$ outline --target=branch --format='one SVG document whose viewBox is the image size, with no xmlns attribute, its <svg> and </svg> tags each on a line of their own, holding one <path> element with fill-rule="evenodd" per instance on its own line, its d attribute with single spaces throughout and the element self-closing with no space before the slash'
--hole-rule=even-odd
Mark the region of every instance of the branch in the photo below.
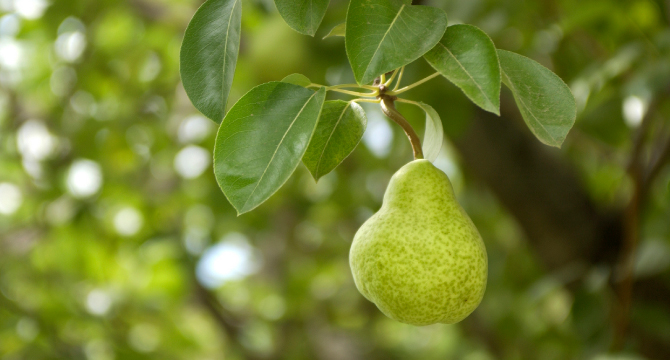
<svg viewBox="0 0 670 360">
<path fill-rule="evenodd" d="M 240 325 L 240 321 L 236 319 L 223 308 L 214 294 L 199 283 L 196 278 L 193 278 L 194 289 L 196 297 L 204 307 L 212 316 L 216 322 L 226 335 L 229 341 L 236 344 L 244 359 L 251 360 L 261 360 L 261 358 L 241 345 L 238 340 L 241 336 Z"/>
<path fill-rule="evenodd" d="M 646 187 L 649 187 L 656 177 L 667 163 L 670 162 L 670 135 L 662 144 L 659 140 L 659 145 L 654 155 L 652 155 L 652 159 L 644 178 L 644 183 Z"/>
<path fill-rule="evenodd" d="M 662 134 L 655 142 L 650 161 L 647 165 L 642 155 L 645 144 L 650 132 L 652 121 L 658 114 L 658 109 L 668 90 L 656 96 L 649 108 L 641 125 L 634 137 L 632 153 L 627 170 L 629 175 L 633 182 L 633 193 L 630 200 L 625 209 L 623 244 L 620 253 L 620 257 L 614 279 L 616 283 L 618 299 L 612 315 L 615 325 L 612 349 L 616 351 L 620 350 L 624 347 L 627 333 L 630 325 L 630 315 L 632 304 L 633 278 L 635 255 L 640 239 L 640 213 L 649 197 L 649 190 L 654 179 L 670 156 L 670 137 L 664 140 Z"/>
</svg>

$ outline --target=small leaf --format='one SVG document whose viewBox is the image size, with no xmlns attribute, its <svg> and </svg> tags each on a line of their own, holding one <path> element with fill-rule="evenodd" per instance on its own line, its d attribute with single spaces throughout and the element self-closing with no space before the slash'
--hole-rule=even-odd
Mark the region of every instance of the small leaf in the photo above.
<svg viewBox="0 0 670 360">
<path fill-rule="evenodd" d="M 290 27 L 300 33 L 311 36 L 314 36 L 328 8 L 329 0 L 275 0 L 275 4 L 281 16 Z"/>
<path fill-rule="evenodd" d="M 298 73 L 294 73 L 285 77 L 285 78 L 281 80 L 282 82 L 296 85 L 304 87 L 308 87 L 312 84 L 311 80 L 304 75 Z"/>
<path fill-rule="evenodd" d="M 367 124 L 367 119 L 364 111 L 360 105 L 354 102 L 336 101 L 325 101 L 315 133 L 303 158 L 303 162 L 316 180 L 332 171 L 352 152 L 361 140 Z"/>
<path fill-rule="evenodd" d="M 554 73 L 537 62 L 528 58 L 508 51 L 498 50 L 502 73 L 502 81 L 512 92 L 525 122 L 536 137 L 542 142 L 551 146 L 560 147 L 575 122 L 576 116 L 576 105 L 574 97 L 566 84 Z"/>
<path fill-rule="evenodd" d="M 193 105 L 208 118 L 220 123 L 225 114 L 228 96 L 232 85 L 239 49 L 241 25 L 241 0 L 207 0 L 196 12 L 186 30 L 180 53 L 180 73 L 185 90 Z"/>
<path fill-rule="evenodd" d="M 316 126 L 326 94 L 325 87 L 315 92 L 296 85 L 280 82 L 272 82 L 255 87 L 242 97 L 231 109 L 221 124 L 216 139 L 214 154 L 214 170 L 217 181 L 225 195 L 240 215 L 255 208 L 265 201 L 281 187 L 294 171 L 305 153 Z"/>
<path fill-rule="evenodd" d="M 443 145 L 444 135 L 442 122 L 438 113 L 429 105 L 419 101 L 419 105 L 426 113 L 426 122 L 425 133 L 422 147 L 424 155 L 424 158 L 432 162 L 436 160 L 440 152 Z"/>
<path fill-rule="evenodd" d="M 496 49 L 492 41 L 486 33 L 474 26 L 470 25 L 459 24 L 448 27 L 442 39 L 431 51 L 424 55 L 429 64 L 457 86 L 476 104 L 485 110 L 499 115 L 501 80 L 500 67 Z"/>
<path fill-rule="evenodd" d="M 347 15 L 346 24 L 345 45 L 348 57 L 358 84 L 368 84 L 380 75 L 408 64 L 419 58 L 435 46 L 445 32 L 447 24 L 447 17 L 444 11 L 435 7 L 409 5 L 410 1 L 396 0 L 351 0 Z"/>
<path fill-rule="evenodd" d="M 326 38 L 339 36 L 344 37 L 346 28 L 346 23 L 341 23 L 333 28 L 327 35 L 323 37 L 323 39 L 327 39 Z"/>
</svg>

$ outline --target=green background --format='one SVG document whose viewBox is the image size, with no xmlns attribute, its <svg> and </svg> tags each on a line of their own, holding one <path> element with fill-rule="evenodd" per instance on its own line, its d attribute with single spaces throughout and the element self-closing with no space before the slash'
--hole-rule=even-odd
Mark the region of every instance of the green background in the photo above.
<svg viewBox="0 0 670 360">
<path fill-rule="evenodd" d="M 348 359 L 669 359 L 670 347 L 670 166 L 661 167 L 648 188 L 640 212 L 640 241 L 636 255 L 631 324 L 621 350 L 610 351 L 620 311 L 621 267 L 616 266 L 624 241 L 623 226 L 635 187 L 626 170 L 635 148 L 641 115 L 649 108 L 646 136 L 639 139 L 639 164 L 654 162 L 670 135 L 670 2 L 661 0 L 421 1 L 447 11 L 450 25 L 462 22 L 481 27 L 499 47 L 533 58 L 557 73 L 571 87 L 578 104 L 577 122 L 560 150 L 540 144 L 525 126 L 508 90 L 502 89 L 501 118 L 478 109 L 457 88 L 441 77 L 407 93 L 408 98 L 432 105 L 441 116 L 448 141 L 436 164 L 451 177 L 459 200 L 481 232 L 489 252 L 489 285 L 481 306 L 461 324 L 414 327 L 389 320 L 357 292 L 349 270 L 348 251 L 357 228 L 379 207 L 389 177 L 411 158 L 411 149 L 402 131 L 367 103 L 368 129 L 363 142 L 343 164 L 316 184 L 303 164 L 276 194 L 255 210 L 239 218 L 218 187 L 210 164 L 217 124 L 203 118 L 190 103 L 179 81 L 179 50 L 185 27 L 201 1 L 181 0 L 0 0 L 0 359 Z M 271 0 L 244 0 L 239 60 L 228 107 L 254 86 L 299 72 L 324 85 L 354 82 L 341 37 L 320 39 L 344 19 L 348 2 L 333 0 L 314 39 L 293 31 L 282 21 Z M 405 85 L 434 72 L 421 58 L 405 70 Z M 417 108 L 398 103 L 398 108 L 423 135 L 425 115 Z"/>
</svg>

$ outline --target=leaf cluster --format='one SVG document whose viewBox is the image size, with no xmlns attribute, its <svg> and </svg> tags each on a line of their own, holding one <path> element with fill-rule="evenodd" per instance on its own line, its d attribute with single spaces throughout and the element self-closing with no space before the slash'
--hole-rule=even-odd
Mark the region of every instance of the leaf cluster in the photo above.
<svg viewBox="0 0 670 360">
<path fill-rule="evenodd" d="M 248 92 L 225 114 L 238 56 L 241 31 L 241 0 L 208 0 L 195 14 L 186 31 L 181 52 L 181 76 L 187 93 L 196 108 L 220 125 L 214 152 L 216 178 L 226 197 L 240 214 L 250 211 L 265 201 L 284 184 L 302 160 L 316 180 L 337 167 L 356 147 L 365 132 L 367 121 L 365 113 L 358 102 L 391 104 L 395 101 L 413 104 L 425 111 L 427 124 L 423 147 L 414 143 L 415 154 L 426 154 L 426 159 L 435 160 L 443 143 L 442 119 L 430 105 L 398 97 L 440 74 L 460 88 L 473 103 L 485 110 L 500 115 L 500 84 L 505 84 L 512 92 L 525 122 L 539 141 L 559 148 L 574 123 L 576 115 L 575 100 L 566 84 L 550 70 L 531 59 L 505 50 L 498 50 L 488 35 L 477 27 L 465 24 L 447 26 L 447 14 L 439 8 L 411 4 L 411 0 L 351 0 L 345 22 L 332 29 L 326 37 L 343 36 L 346 52 L 357 83 L 326 86 L 314 83 L 304 75 L 294 73 L 281 81 L 262 84 Z M 329 0 L 275 0 L 278 11 L 289 26 L 302 34 L 315 36 L 328 7 Z M 438 72 L 404 87 L 400 86 L 405 66 L 423 57 Z M 357 97 L 350 101 L 326 101 L 326 92 L 336 92 Z M 411 140 L 413 129 L 404 127 Z"/>
</svg>

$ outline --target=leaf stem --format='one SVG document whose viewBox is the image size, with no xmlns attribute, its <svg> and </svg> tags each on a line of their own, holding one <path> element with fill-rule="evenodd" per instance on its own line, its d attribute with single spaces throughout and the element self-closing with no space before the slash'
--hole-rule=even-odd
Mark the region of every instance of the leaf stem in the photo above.
<svg viewBox="0 0 670 360">
<path fill-rule="evenodd" d="M 394 102 L 397 98 L 393 96 L 383 95 L 381 97 L 381 107 L 384 114 L 399 125 L 400 125 L 408 137 L 412 146 L 414 158 L 415 160 L 424 158 L 420 139 L 412 127 L 402 114 L 399 113 L 395 107 Z"/>
<path fill-rule="evenodd" d="M 331 86 L 326 86 L 318 84 L 312 83 L 307 87 L 325 87 L 327 91 L 332 91 L 349 95 L 353 96 L 364 97 L 375 97 L 379 95 L 379 88 L 374 86 L 365 85 L 347 84 Z M 344 90 L 344 88 L 358 88 L 363 89 L 372 90 L 374 91 L 370 93 L 356 92 L 357 91 Z"/>
<path fill-rule="evenodd" d="M 393 91 L 396 91 L 399 87 L 404 73 L 405 67 L 404 65 L 400 70 L 399 73 L 398 79 L 394 88 Z"/>
<path fill-rule="evenodd" d="M 379 103 L 382 101 L 379 99 L 368 99 L 358 98 L 360 99 L 356 99 L 349 101 L 352 102 L 357 102 L 374 103 Z"/>
<path fill-rule="evenodd" d="M 390 95 L 397 95 L 412 89 L 436 77 L 440 75 L 440 74 L 441 73 L 437 72 L 425 78 L 405 87 L 401 88 L 397 90 L 394 90 L 388 93 Z"/>
<path fill-rule="evenodd" d="M 370 85 L 366 85 L 348 84 L 343 84 L 339 85 L 331 86 L 326 87 L 327 89 L 328 90 L 344 88 L 355 88 L 371 90 L 376 90 L 379 88 L 378 87 Z M 316 86 L 317 84 L 311 84 Z M 317 85 L 319 86 L 321 86 L 321 85 Z"/>
<path fill-rule="evenodd" d="M 327 91 L 332 91 L 349 95 L 361 97 L 375 97 L 379 95 L 379 94 L 378 90 L 370 93 L 366 93 L 350 91 L 346 90 L 338 89 L 328 89 L 327 87 Z"/>
<path fill-rule="evenodd" d="M 398 74 L 399 70 L 397 69 L 395 70 L 394 70 L 391 76 L 384 84 L 387 88 L 389 87 L 395 78 Z"/>
</svg>

